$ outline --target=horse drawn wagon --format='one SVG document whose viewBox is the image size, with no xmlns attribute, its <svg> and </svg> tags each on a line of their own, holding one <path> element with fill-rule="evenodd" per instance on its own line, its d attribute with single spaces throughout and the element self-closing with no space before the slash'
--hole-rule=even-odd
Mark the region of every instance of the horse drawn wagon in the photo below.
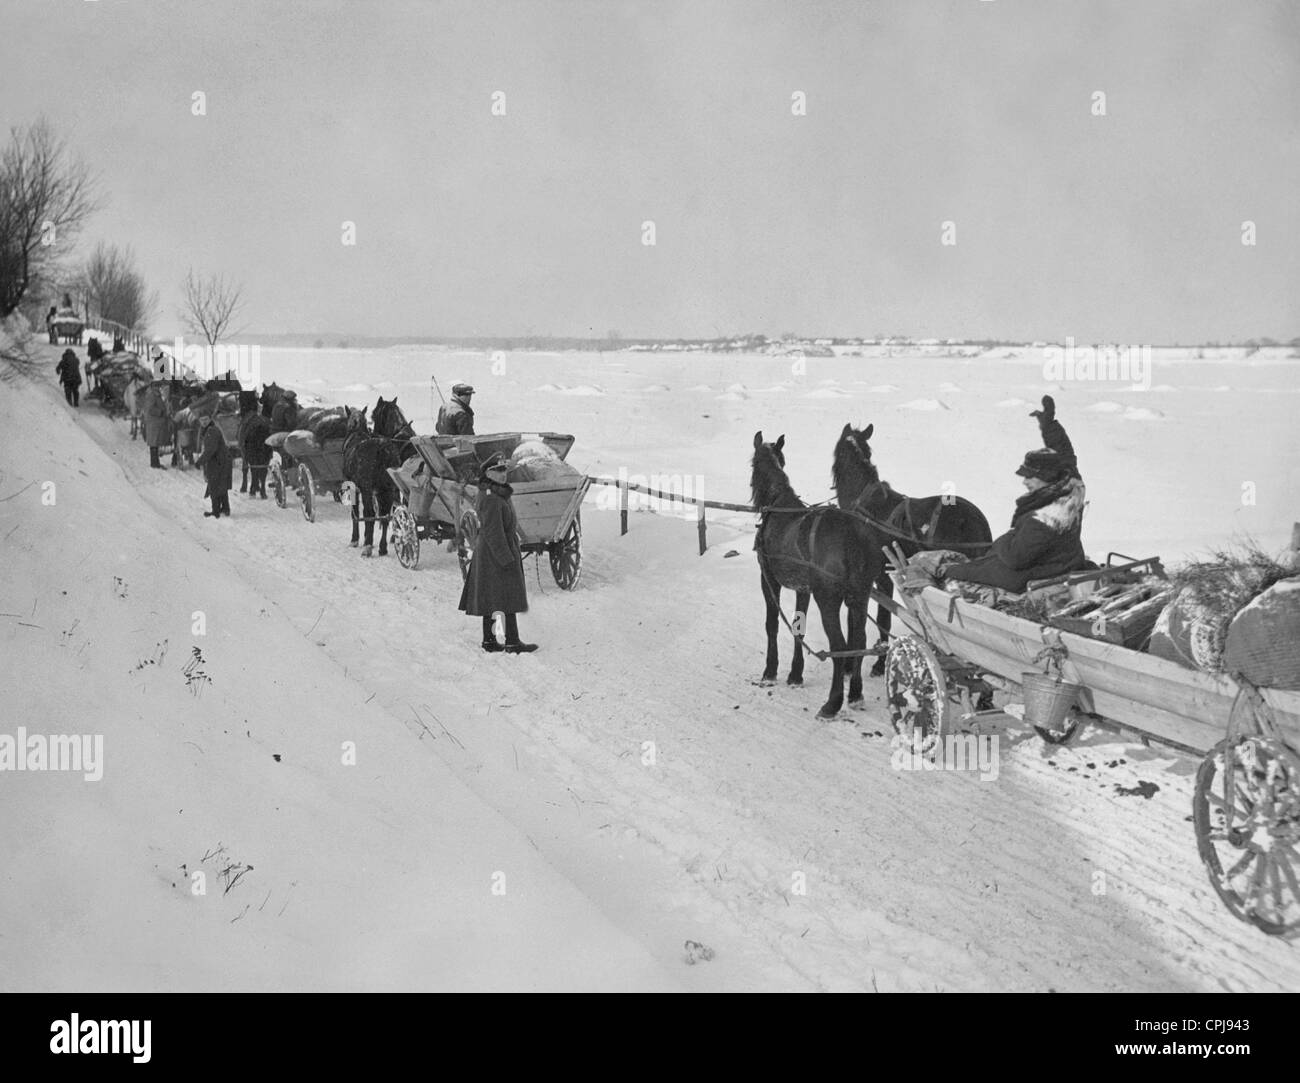
<svg viewBox="0 0 1300 1083">
<path fill-rule="evenodd" d="M 315 523 L 317 498 L 321 492 L 330 493 L 336 503 L 341 503 L 346 482 L 344 475 L 344 454 L 345 438 L 329 438 L 320 443 L 307 439 L 310 433 L 299 432 L 274 434 L 268 441 L 275 450 L 267 476 L 279 508 L 287 507 L 289 490 L 293 490 L 297 495 L 304 518 Z"/>
<path fill-rule="evenodd" d="M 547 553 L 556 583 L 564 590 L 574 590 L 581 576 L 581 530 L 580 507 L 590 484 L 589 478 L 564 462 L 576 439 L 572 435 L 549 433 L 504 433 L 487 435 L 415 437 L 411 442 L 419 458 L 388 472 L 401 493 L 402 503 L 393 509 L 390 526 L 395 552 L 404 568 L 417 567 L 421 540 L 454 541 L 463 574 L 467 574 L 479 531 L 477 511 L 479 468 L 495 455 L 513 459 L 509 475 L 522 552 Z"/>
<path fill-rule="evenodd" d="M 1025 703 L 1024 719 L 1050 741 L 1068 740 L 1079 718 L 1095 720 L 1203 757 L 1196 778 L 1192 812 L 1199 852 L 1214 888 L 1232 914 L 1274 936 L 1300 934 L 1300 754 L 1300 691 L 1256 686 L 1243 675 L 1205 672 L 1134 649 L 1132 640 L 1101 626 L 1087 634 L 1069 620 L 1032 620 L 958 597 L 909 574 L 907 559 L 896 550 L 890 572 L 898 596 L 893 613 L 908 629 L 888 642 L 886 690 L 893 727 L 929 756 L 956 728 L 1002 712 L 989 706 L 993 689 L 1016 693 Z M 1090 579 L 1121 578 L 1137 564 L 1159 567 L 1152 559 L 1072 577 L 1076 589 Z"/>
</svg>

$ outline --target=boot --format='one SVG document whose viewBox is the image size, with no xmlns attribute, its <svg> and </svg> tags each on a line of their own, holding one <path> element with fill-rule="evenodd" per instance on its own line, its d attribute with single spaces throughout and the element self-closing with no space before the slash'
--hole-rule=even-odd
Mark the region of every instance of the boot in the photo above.
<svg viewBox="0 0 1300 1083">
<path fill-rule="evenodd" d="M 517 622 L 516 614 L 506 614 L 506 639 L 504 649 L 504 653 L 529 653 L 537 650 L 539 645 L 521 642 Z"/>
<path fill-rule="evenodd" d="M 485 652 L 492 653 L 502 652 L 505 648 L 496 640 L 493 628 L 493 621 L 491 616 L 485 616 L 482 618 L 483 626 L 483 637 L 482 648 Z"/>
</svg>

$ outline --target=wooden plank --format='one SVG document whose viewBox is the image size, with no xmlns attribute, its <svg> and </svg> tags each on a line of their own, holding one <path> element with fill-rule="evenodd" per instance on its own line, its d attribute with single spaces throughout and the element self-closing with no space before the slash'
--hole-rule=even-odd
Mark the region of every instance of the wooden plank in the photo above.
<svg viewBox="0 0 1300 1083">
<path fill-rule="evenodd" d="M 1062 668 L 1063 678 L 1085 686 L 1081 706 L 1129 727 L 1206 752 L 1224 736 L 1237 686 L 1228 678 L 1191 669 L 1112 643 L 1061 631 L 1060 638 L 1067 651 Z M 1032 659 L 1043 647 L 1042 625 L 962 600 L 957 600 L 952 623 L 947 620 L 953 597 L 935 588 L 928 588 L 909 599 L 921 612 L 920 622 L 937 648 L 1018 684 L 1024 672 L 1044 669 Z M 1286 737 L 1300 744 L 1300 693 L 1271 689 L 1264 692 Z"/>
</svg>

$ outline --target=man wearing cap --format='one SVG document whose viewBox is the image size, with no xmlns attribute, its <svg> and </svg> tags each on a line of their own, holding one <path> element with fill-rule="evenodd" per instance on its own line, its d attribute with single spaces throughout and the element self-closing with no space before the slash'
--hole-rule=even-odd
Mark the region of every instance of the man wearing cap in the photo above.
<svg viewBox="0 0 1300 1083">
<path fill-rule="evenodd" d="M 951 579 L 986 585 L 1013 592 L 1022 592 L 1031 580 L 1050 578 L 1088 567 L 1081 541 L 1081 520 L 1087 497 L 1072 446 L 1061 424 L 1055 420 L 1055 405 L 1050 396 L 1043 396 L 1043 409 L 1030 414 L 1038 419 L 1046 447 L 1028 453 L 1016 473 L 1023 478 L 1027 493 L 1017 500 L 1009 531 L 995 540 L 987 555 L 968 562 L 945 565 L 944 574 Z"/>
<path fill-rule="evenodd" d="M 480 493 L 478 506 L 479 532 L 458 608 L 468 615 L 481 616 L 483 632 L 482 649 L 487 652 L 524 653 L 535 651 L 538 645 L 521 642 L 516 614 L 528 611 L 522 556 L 517 534 L 517 521 L 511 500 L 512 490 L 507 481 L 507 464 L 495 457 L 485 464 L 480 474 Z M 498 642 L 493 627 L 493 617 L 498 611 L 504 615 L 505 644 Z"/>
<path fill-rule="evenodd" d="M 475 388 L 466 383 L 455 383 L 452 388 L 452 401 L 440 407 L 436 424 L 436 433 L 446 435 L 459 435 L 470 436 L 474 435 L 474 413 L 470 405 L 470 400 Z"/>
<path fill-rule="evenodd" d="M 293 389 L 285 390 L 280 399 L 275 405 L 272 412 L 272 428 L 274 432 L 291 432 L 298 428 L 298 412 L 297 395 Z"/>
</svg>

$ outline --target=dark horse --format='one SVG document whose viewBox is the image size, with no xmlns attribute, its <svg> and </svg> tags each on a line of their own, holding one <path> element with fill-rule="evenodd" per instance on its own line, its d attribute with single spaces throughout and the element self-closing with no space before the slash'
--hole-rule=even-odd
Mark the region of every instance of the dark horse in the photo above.
<svg viewBox="0 0 1300 1083">
<path fill-rule="evenodd" d="M 374 428 L 373 433 L 366 417 L 367 409 L 347 410 L 348 429 L 344 445 L 343 476 L 355 489 L 352 501 L 352 547 L 359 545 L 359 527 L 364 515 L 365 541 L 361 556 L 372 556 L 374 526 L 377 513 L 381 526 L 379 556 L 387 556 L 387 537 L 390 513 L 397 495 L 397 487 L 386 470 L 400 466 L 404 458 L 411 453 L 409 438 L 411 428 L 394 399 L 387 401 L 380 397 L 374 409 Z"/>
<path fill-rule="evenodd" d="M 971 557 L 980 555 L 993 540 L 987 520 L 978 507 L 968 500 L 951 494 L 909 498 L 881 480 L 872 459 L 869 441 L 874 431 L 873 423 L 858 431 L 846 424 L 835 446 L 832 471 L 833 484 L 840 507 L 863 513 L 891 528 L 882 532 L 887 543 L 897 544 L 907 558 L 924 549 L 954 548 Z M 877 605 L 877 617 L 880 645 L 887 643 L 892 617 L 888 609 Z M 892 581 L 883 568 L 875 584 L 886 597 L 892 595 Z M 873 677 L 884 673 L 885 659 L 880 654 L 871 672 Z"/>
<path fill-rule="evenodd" d="M 865 651 L 866 608 L 871 586 L 881 575 L 885 564 L 880 535 L 864 522 L 833 507 L 808 508 L 792 489 L 785 471 L 784 435 L 774 443 L 763 443 L 761 431 L 755 434 L 751 481 L 752 503 L 761 516 L 755 542 L 766 609 L 767 654 L 763 682 L 775 681 L 778 662 L 777 643 L 779 592 L 783 588 L 796 591 L 797 615 L 795 657 L 788 680 L 792 684 L 802 684 L 802 636 L 809 595 L 815 598 L 832 652 Z M 844 672 L 849 672 L 849 705 L 862 702 L 862 655 L 852 658 L 834 657 L 830 697 L 817 713 L 820 718 L 832 718 L 844 704 Z M 847 604 L 848 639 L 841 633 L 840 605 Z"/>
</svg>

